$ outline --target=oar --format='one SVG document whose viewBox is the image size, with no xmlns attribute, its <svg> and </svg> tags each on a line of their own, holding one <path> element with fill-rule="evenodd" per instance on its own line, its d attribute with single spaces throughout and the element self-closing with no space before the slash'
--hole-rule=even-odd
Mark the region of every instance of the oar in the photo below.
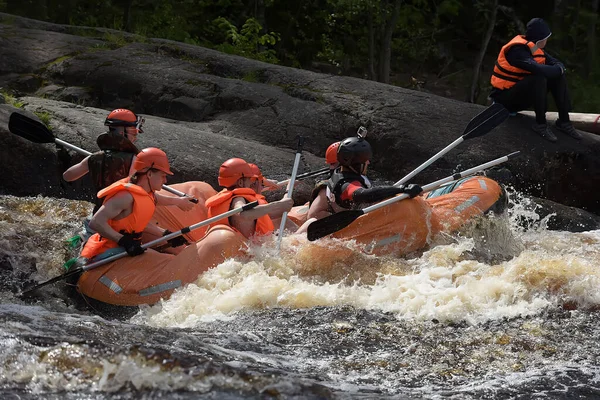
<svg viewBox="0 0 600 400">
<path fill-rule="evenodd" d="M 306 172 L 307 173 L 300 174 L 296 176 L 296 180 L 301 180 L 320 175 L 324 174 L 330 171 L 330 167 L 325 167 L 323 168 L 318 170 Z M 286 180 L 280 181 L 276 183 L 277 186 L 281 186 L 286 185 L 290 182 L 290 178 Z"/>
<path fill-rule="evenodd" d="M 409 194 L 402 194 L 386 200 L 360 210 L 352 210 L 342 211 L 314 222 L 308 226 L 307 235 L 309 241 L 313 241 L 338 231 L 349 225 L 359 217 L 377 209 L 387 206 L 391 204 L 408 198 Z M 509 159 L 515 157 L 519 152 L 517 151 L 505 156 L 444 178 L 422 187 L 424 192 L 433 190 L 445 184 L 462 178 L 481 171 L 485 169 L 505 162 Z"/>
<path fill-rule="evenodd" d="M 424 163 L 393 185 L 398 186 L 407 182 L 416 175 L 465 140 L 481 136 L 489 132 L 499 125 L 509 117 L 509 111 L 502 105 L 498 103 L 494 103 L 472 119 L 464 130 L 463 135 L 447 146 Z"/>
<path fill-rule="evenodd" d="M 195 224 L 185 227 L 178 231 L 169 234 L 144 244 L 140 247 L 146 249 L 179 236 L 190 232 L 194 230 L 220 220 L 253 208 L 257 206 L 259 202 L 255 201 L 245 205 Z M 124 257 L 128 255 L 126 251 L 122 252 L 106 258 L 74 269 L 66 273 L 39 284 L 22 292 L 19 296 L 25 296 L 36 290 L 48 285 L 89 270 L 99 267 L 108 263 Z"/>
<path fill-rule="evenodd" d="M 59 145 L 75 151 L 83 155 L 88 156 L 92 154 L 92 153 L 62 140 L 55 137 L 50 129 L 40 122 L 17 112 L 13 112 L 10 116 L 9 121 L 9 128 L 10 132 L 35 143 L 55 143 Z M 198 203 L 198 199 L 188 196 L 187 194 L 172 188 L 164 184 L 161 188 L 180 197 L 189 197 L 191 202 Z"/>
<path fill-rule="evenodd" d="M 294 163 L 288 188 L 284 197 L 291 198 L 293 191 L 299 164 L 301 158 L 304 141 L 304 137 L 300 136 L 298 138 L 298 143 Z M 278 237 L 277 246 L 277 252 L 279 253 L 284 231 L 286 221 L 288 212 L 287 211 L 282 214 Z"/>
</svg>

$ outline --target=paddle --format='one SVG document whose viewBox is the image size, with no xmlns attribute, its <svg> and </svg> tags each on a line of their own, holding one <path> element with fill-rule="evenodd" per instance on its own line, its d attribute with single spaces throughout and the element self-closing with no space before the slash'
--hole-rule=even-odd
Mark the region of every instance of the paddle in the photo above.
<svg viewBox="0 0 600 400">
<path fill-rule="evenodd" d="M 194 230 L 220 220 L 253 208 L 257 206 L 259 202 L 255 201 L 245 205 L 189 226 L 144 244 L 140 247 L 146 249 L 179 236 L 190 232 Z M 38 289 L 56 282 L 89 270 L 99 267 L 108 263 L 124 257 L 128 255 L 126 251 L 122 252 L 106 258 L 74 269 L 66 273 L 39 284 L 22 292 L 19 296 L 25 296 Z"/>
<path fill-rule="evenodd" d="M 9 128 L 10 132 L 35 143 L 55 143 L 66 148 L 73 150 L 83 155 L 88 156 L 92 154 L 92 153 L 55 137 L 50 129 L 40 122 L 17 112 L 13 112 L 10 116 L 9 121 Z M 189 197 L 191 202 L 198 204 L 198 199 L 188 196 L 187 194 L 172 188 L 164 184 L 161 188 L 180 197 Z"/>
<path fill-rule="evenodd" d="M 489 132 L 499 125 L 509 117 L 509 111 L 502 105 L 497 102 L 488 107 L 472 119 L 464 130 L 463 135 L 447 146 L 424 163 L 393 185 L 398 186 L 407 182 L 417 174 L 426 168 L 462 142 L 466 140 L 481 136 Z"/>
<path fill-rule="evenodd" d="M 338 231 L 344 228 L 361 216 L 375 210 L 405 199 L 409 197 L 408 193 L 399 195 L 360 210 L 349 210 L 340 212 L 316 221 L 308 226 L 307 235 L 309 241 L 313 241 Z M 517 151 L 505 156 L 444 178 L 422 187 L 424 192 L 433 190 L 445 184 L 470 175 L 481 171 L 485 169 L 505 162 L 509 159 L 515 157 L 519 152 Z"/>
<path fill-rule="evenodd" d="M 320 175 L 327 173 L 331 170 L 330 167 L 325 167 L 323 168 L 318 170 L 306 172 L 307 173 L 300 174 L 296 176 L 296 180 L 301 180 Z M 288 180 L 278 181 L 275 185 L 280 186 L 287 185 L 290 181 L 290 179 L 286 179 Z"/>
<path fill-rule="evenodd" d="M 302 150 L 304 142 L 304 137 L 300 136 L 298 138 L 298 143 L 294 163 L 292 171 L 289 185 L 284 197 L 291 198 L 293 191 L 297 173 L 302 153 Z M 287 211 L 282 214 L 278 237 L 277 246 L 277 252 L 279 253 L 284 231 L 286 221 L 288 212 Z"/>
</svg>

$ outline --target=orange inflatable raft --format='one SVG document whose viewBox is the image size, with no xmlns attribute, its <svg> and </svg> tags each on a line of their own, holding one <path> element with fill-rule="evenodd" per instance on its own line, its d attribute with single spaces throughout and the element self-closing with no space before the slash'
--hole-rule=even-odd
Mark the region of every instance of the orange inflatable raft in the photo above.
<svg viewBox="0 0 600 400">
<path fill-rule="evenodd" d="M 246 240 L 240 233 L 224 225 L 219 225 L 210 229 L 202 239 L 189 245 L 177 255 L 162 253 L 149 249 L 141 255 L 134 257 L 125 257 L 94 269 L 84 272 L 78 280 L 78 290 L 86 296 L 107 303 L 117 305 L 129 305 L 154 304 L 160 300 L 169 298 L 175 289 L 196 281 L 203 272 L 218 265 L 228 258 L 241 258 L 245 256 L 247 247 Z"/>
<path fill-rule="evenodd" d="M 435 235 L 441 232 L 452 232 L 459 228 L 472 217 L 483 214 L 497 203 L 502 201 L 503 190 L 497 182 L 482 176 L 476 176 L 462 180 L 453 185 L 426 194 L 412 199 L 403 200 L 371 212 L 358 218 L 348 226 L 330 236 L 334 238 L 353 240 L 364 246 L 365 251 L 370 254 L 400 256 L 425 247 Z"/>
<path fill-rule="evenodd" d="M 152 304 L 169 297 L 175 289 L 196 281 L 199 275 L 229 258 L 244 258 L 247 248 L 246 239 L 238 232 L 226 226 L 220 225 L 207 231 L 207 227 L 201 227 L 184 235 L 191 244 L 186 247 L 178 247 L 177 255 L 162 253 L 150 249 L 140 256 L 123 258 L 83 273 L 78 282 L 78 290 L 86 296 L 107 303 L 117 305 L 131 305 Z M 151 222 L 174 232 L 207 219 L 205 200 L 217 192 L 205 182 L 192 181 L 169 186 L 195 197 L 200 201 L 189 211 L 183 211 L 174 206 L 157 206 Z M 156 238 L 145 234 L 142 241 L 147 242 Z M 169 196 L 176 196 L 163 190 L 159 193 Z M 116 247 L 115 252 L 123 250 Z"/>
<path fill-rule="evenodd" d="M 198 199 L 198 203 L 189 211 L 184 211 L 175 206 L 157 206 L 151 222 L 163 228 L 174 232 L 191 225 L 207 219 L 207 210 L 204 204 L 207 199 L 217 193 L 215 189 L 207 183 L 199 181 L 190 181 L 182 183 L 170 185 L 171 188 L 175 189 L 194 197 Z M 195 242 L 204 237 L 208 227 L 201 227 L 184 235 L 189 242 Z M 176 195 L 164 190 L 159 191 L 160 195 L 175 197 Z M 154 238 L 144 238 L 145 242 L 152 240 Z"/>
</svg>

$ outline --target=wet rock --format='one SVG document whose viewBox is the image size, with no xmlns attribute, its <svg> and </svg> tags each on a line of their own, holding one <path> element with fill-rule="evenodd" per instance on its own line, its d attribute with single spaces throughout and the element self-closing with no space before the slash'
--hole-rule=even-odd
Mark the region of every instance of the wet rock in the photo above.
<svg viewBox="0 0 600 400">
<path fill-rule="evenodd" d="M 372 176 L 396 181 L 460 136 L 470 119 L 483 110 L 482 106 L 464 103 L 421 92 L 349 77 L 333 76 L 258 62 L 196 46 L 156 39 L 141 40 L 133 35 L 113 32 L 124 37 L 120 44 L 103 38 L 101 29 L 95 38 L 66 35 L 67 27 L 13 17 L 12 25 L 0 25 L 0 36 L 6 38 L 7 46 L 0 47 L 0 82 L 12 82 L 23 74 L 37 73 L 50 85 L 87 88 L 81 92 L 72 92 L 66 100 L 107 110 L 119 107 L 133 108 L 138 113 L 153 116 L 159 121 L 169 118 L 179 120 L 148 127 L 148 134 L 140 139 L 143 145 L 163 146 L 179 166 L 179 178 L 193 177 L 214 183 L 219 163 L 233 155 L 255 161 L 270 174 L 289 171 L 297 134 L 306 136 L 305 153 L 311 167 L 320 167 L 325 150 L 330 143 L 354 134 L 359 126 L 366 125 L 375 156 L 371 168 Z M 522 155 L 503 165 L 518 191 L 600 213 L 600 192 L 596 190 L 600 182 L 600 137 L 585 132 L 580 142 L 561 134 L 557 143 L 546 142 L 530 130 L 531 118 L 517 115 L 492 132 L 464 143 L 419 174 L 415 182 L 426 183 L 518 150 Z M 92 138 L 59 129 L 73 119 L 85 120 L 77 129 L 84 129 L 98 123 L 75 115 L 89 111 L 81 109 L 70 109 L 68 117 L 52 111 L 59 136 L 88 143 L 94 149 Z M 62 110 L 69 106 L 45 102 L 44 109 Z M 42 102 L 28 99 L 29 104 L 42 108 Z M 24 188 L 10 187 L 10 191 L 20 192 Z"/>
<path fill-rule="evenodd" d="M 532 199 L 537 205 L 535 211 L 542 219 L 550 215 L 547 221 L 547 228 L 553 230 L 560 230 L 572 232 L 581 232 L 600 229 L 600 216 L 578 208 L 566 206 L 560 204 L 546 199 L 536 198 Z"/>
</svg>

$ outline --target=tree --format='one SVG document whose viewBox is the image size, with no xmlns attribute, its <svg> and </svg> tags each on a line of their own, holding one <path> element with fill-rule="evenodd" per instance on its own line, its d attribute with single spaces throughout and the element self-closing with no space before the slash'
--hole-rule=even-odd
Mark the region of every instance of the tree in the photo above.
<svg viewBox="0 0 600 400">
<path fill-rule="evenodd" d="M 487 51 L 488 45 L 493 33 L 497 15 L 498 7 L 498 0 L 493 0 L 490 12 L 488 28 L 486 33 L 482 40 L 481 46 L 473 71 L 473 75 L 468 102 L 475 103 L 477 99 L 479 90 L 479 80 L 482 64 Z"/>
</svg>

